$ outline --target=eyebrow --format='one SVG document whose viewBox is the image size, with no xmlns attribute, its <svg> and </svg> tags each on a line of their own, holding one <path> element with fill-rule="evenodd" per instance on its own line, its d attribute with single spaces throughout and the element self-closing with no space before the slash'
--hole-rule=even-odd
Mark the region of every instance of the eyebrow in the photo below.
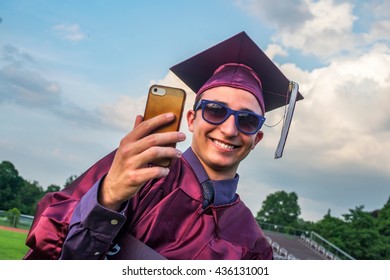
<svg viewBox="0 0 390 280">
<path fill-rule="evenodd" d="M 234 110 L 237 111 L 246 111 L 251 112 L 255 114 L 258 114 L 256 113 L 251 109 L 247 108 L 242 108 L 238 110 Z M 226 102 L 221 101 L 217 100 L 209 100 L 212 101 L 222 104 L 231 109 Z"/>
</svg>

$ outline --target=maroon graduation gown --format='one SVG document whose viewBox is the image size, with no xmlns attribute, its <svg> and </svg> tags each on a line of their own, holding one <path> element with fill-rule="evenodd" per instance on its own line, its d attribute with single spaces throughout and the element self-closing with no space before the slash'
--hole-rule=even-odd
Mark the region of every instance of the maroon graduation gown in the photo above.
<svg viewBox="0 0 390 280">
<path fill-rule="evenodd" d="M 120 243 L 126 242 L 124 237 L 129 233 L 155 250 L 168 259 L 272 259 L 272 249 L 250 211 L 239 198 L 235 202 L 220 206 L 211 206 L 202 210 L 203 195 L 196 176 L 191 167 L 185 159 L 175 160 L 170 173 L 167 177 L 147 183 L 129 203 L 127 210 L 127 219 L 126 223 L 114 240 L 115 235 L 110 237 L 95 229 L 92 230 L 78 221 L 73 226 L 77 227 L 76 234 L 71 233 L 64 246 L 63 242 L 71 214 L 78 203 L 78 199 L 66 197 L 48 207 L 53 209 L 42 216 L 30 232 L 28 240 L 32 250 L 25 259 L 38 258 L 58 258 L 63 246 L 65 254 L 70 251 L 80 259 L 102 258 L 102 256 L 94 256 L 94 248 L 89 248 L 89 244 L 103 244 L 105 253 L 110 250 L 110 245 L 114 245 L 121 249 L 121 257 L 126 259 L 126 250 L 133 250 Z M 94 176 L 87 174 L 84 183 L 90 179 L 95 179 L 105 174 L 99 169 L 90 171 Z M 102 254 L 111 259 L 111 255 Z M 43 233 L 46 237 L 38 236 Z M 52 229 L 51 234 L 47 229 Z M 101 240 L 104 235 L 106 240 Z"/>
</svg>

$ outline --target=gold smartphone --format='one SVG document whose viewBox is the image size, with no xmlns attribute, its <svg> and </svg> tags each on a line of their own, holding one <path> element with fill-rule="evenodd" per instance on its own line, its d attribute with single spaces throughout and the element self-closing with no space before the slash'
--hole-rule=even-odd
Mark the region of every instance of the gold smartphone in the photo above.
<svg viewBox="0 0 390 280">
<path fill-rule="evenodd" d="M 186 93 L 183 89 L 171 87 L 160 85 L 152 85 L 149 90 L 148 95 L 146 106 L 144 114 L 144 120 L 147 120 L 156 116 L 166 113 L 171 112 L 175 114 L 175 118 L 174 121 L 155 130 L 153 133 L 160 132 L 179 131 L 184 108 L 185 104 L 186 97 Z M 171 159 L 167 158 L 154 161 L 151 164 L 167 167 L 171 164 Z M 172 143 L 171 147 L 176 147 L 176 145 Z"/>
</svg>

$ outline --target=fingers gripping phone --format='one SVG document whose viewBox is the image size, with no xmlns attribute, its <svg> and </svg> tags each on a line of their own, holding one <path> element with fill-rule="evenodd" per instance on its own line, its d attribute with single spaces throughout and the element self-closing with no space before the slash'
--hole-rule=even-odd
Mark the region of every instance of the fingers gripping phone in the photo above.
<svg viewBox="0 0 390 280">
<path fill-rule="evenodd" d="M 186 93 L 183 89 L 159 85 L 152 85 L 149 90 L 148 95 L 146 106 L 144 114 L 144 120 L 147 120 L 156 116 L 166 113 L 171 112 L 175 114 L 175 118 L 174 121 L 155 130 L 153 133 L 160 132 L 179 131 L 183 112 L 185 104 Z M 161 159 L 151 162 L 151 164 L 156 165 L 167 167 L 172 163 L 170 158 L 165 159 Z M 176 144 L 172 144 L 171 147 L 176 147 Z"/>
</svg>

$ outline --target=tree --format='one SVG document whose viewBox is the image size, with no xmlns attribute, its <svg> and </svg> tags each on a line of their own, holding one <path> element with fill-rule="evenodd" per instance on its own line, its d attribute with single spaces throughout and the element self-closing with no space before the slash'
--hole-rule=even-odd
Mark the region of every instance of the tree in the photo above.
<svg viewBox="0 0 390 280">
<path fill-rule="evenodd" d="M 359 206 L 354 209 L 349 209 L 350 213 L 343 215 L 348 225 L 349 230 L 347 233 L 348 235 L 344 237 L 344 243 L 348 251 L 352 255 L 358 259 L 370 259 L 368 260 L 382 259 L 386 252 L 386 248 L 384 241 L 375 225 L 375 221 L 373 216 L 369 213 L 363 210 L 365 206 Z"/>
<path fill-rule="evenodd" d="M 380 233 L 384 236 L 385 236 L 390 239 L 390 196 L 387 202 L 383 207 L 383 208 L 378 211 L 377 224 L 378 229 Z"/>
<path fill-rule="evenodd" d="M 286 226 L 297 226 L 298 218 L 301 213 L 300 205 L 299 207 L 298 202 L 298 197 L 295 192 L 287 193 L 284 191 L 278 191 L 274 193 L 267 196 L 262 205 L 261 210 L 257 214 L 257 219 L 261 222 L 274 224 Z"/>
<path fill-rule="evenodd" d="M 328 212 L 323 218 L 323 219 L 315 223 L 313 227 L 313 231 L 314 231 L 320 235 L 325 238 L 336 246 L 343 250 L 348 251 L 343 241 L 345 236 L 347 236 L 348 226 L 345 221 L 340 218 L 332 217 L 329 209 Z"/>
<path fill-rule="evenodd" d="M 56 192 L 60 190 L 60 186 L 52 184 L 48 186 L 45 192 L 45 194 L 51 192 Z"/>
<path fill-rule="evenodd" d="M 19 199 L 21 203 L 20 208 L 21 212 L 28 215 L 34 215 L 38 201 L 42 198 L 43 192 L 44 194 L 43 189 L 36 180 L 32 183 L 29 182 L 25 180 L 23 186 L 19 195 L 20 197 Z"/>
<path fill-rule="evenodd" d="M 17 208 L 22 214 L 33 215 L 35 214 L 37 204 L 42 197 L 47 193 L 60 191 L 61 187 L 57 185 L 52 184 L 47 187 L 46 191 L 44 191 L 37 181 L 30 182 L 25 180 L 20 176 L 18 171 L 12 163 L 8 161 L 4 161 L 0 163 L 0 210 Z M 64 187 L 65 187 L 72 183 L 78 177 L 75 175 L 71 175 L 66 181 Z"/>
<path fill-rule="evenodd" d="M 65 184 L 64 183 L 64 188 L 68 186 L 69 185 L 79 177 L 75 175 L 71 175 L 71 176 L 67 178 Z"/>
<path fill-rule="evenodd" d="M 390 259 L 390 196 L 387 202 L 382 209 L 379 210 L 378 217 L 376 221 L 376 226 L 383 239 L 384 244 L 383 255 L 383 259 L 387 260 Z"/>
<path fill-rule="evenodd" d="M 20 208 L 19 194 L 23 186 L 24 182 L 23 178 L 19 176 L 18 172 L 12 163 L 8 161 L 3 161 L 0 165 L 0 209 L 10 209 L 15 207 Z"/>
<path fill-rule="evenodd" d="M 10 225 L 10 226 L 15 227 L 18 225 L 21 213 L 18 208 L 11 208 L 13 209 L 9 209 L 6 213 L 7 219 Z"/>
</svg>

